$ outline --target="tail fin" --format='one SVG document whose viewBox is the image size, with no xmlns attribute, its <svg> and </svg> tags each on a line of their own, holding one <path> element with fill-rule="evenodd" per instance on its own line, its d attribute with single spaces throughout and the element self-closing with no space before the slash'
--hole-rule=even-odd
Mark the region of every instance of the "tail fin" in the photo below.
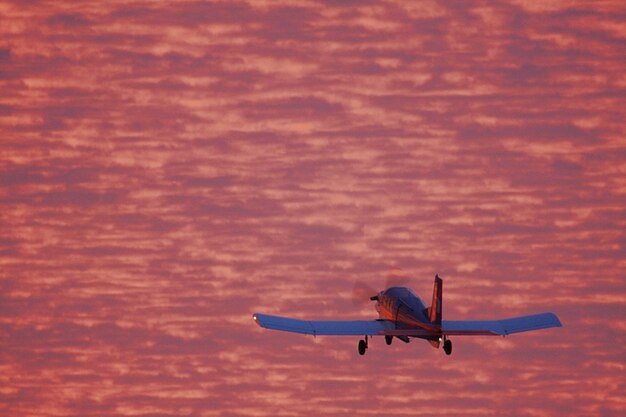
<svg viewBox="0 0 626 417">
<path fill-rule="evenodd" d="M 437 274 L 435 278 L 433 292 L 431 307 L 428 309 L 428 313 L 431 323 L 441 325 L 442 319 L 442 280 Z"/>
</svg>

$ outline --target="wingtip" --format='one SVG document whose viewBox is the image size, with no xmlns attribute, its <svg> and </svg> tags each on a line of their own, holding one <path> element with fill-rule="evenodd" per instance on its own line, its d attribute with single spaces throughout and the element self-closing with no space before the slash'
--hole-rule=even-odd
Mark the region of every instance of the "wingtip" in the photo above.
<svg viewBox="0 0 626 417">
<path fill-rule="evenodd" d="M 563 327 L 563 325 L 558 316 L 554 313 L 550 313 L 555 321 L 555 327 Z"/>
</svg>

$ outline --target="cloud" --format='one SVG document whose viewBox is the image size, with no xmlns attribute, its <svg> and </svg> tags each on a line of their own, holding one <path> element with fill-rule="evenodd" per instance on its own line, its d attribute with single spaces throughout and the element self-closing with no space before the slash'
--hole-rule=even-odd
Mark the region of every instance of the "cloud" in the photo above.
<svg viewBox="0 0 626 417">
<path fill-rule="evenodd" d="M 3 132 L 0 161 L 1 362 L 0 401 L 6 413 L 18 415 L 306 415 L 312 410 L 328 415 L 445 415 L 623 414 L 623 246 L 624 166 L 621 45 L 625 34 L 620 13 L 610 1 L 590 7 L 562 0 L 538 5 L 519 0 L 487 6 L 425 2 L 418 7 L 395 1 L 354 5 L 343 2 L 190 2 L 131 5 L 122 1 L 104 4 L 23 4 L 4 2 L 0 47 L 0 127 Z M 365 357 L 358 357 L 355 338 L 318 338 L 265 331 L 251 321 L 253 311 L 307 318 L 376 318 L 375 309 L 354 307 L 349 297 L 355 281 L 380 288 L 390 267 L 402 268 L 416 292 L 428 300 L 435 272 L 444 277 L 445 317 L 484 319 L 553 310 L 563 320 L 564 328 L 497 339 L 456 337 L 450 359 L 419 340 L 387 346 L 377 337 Z"/>
</svg>

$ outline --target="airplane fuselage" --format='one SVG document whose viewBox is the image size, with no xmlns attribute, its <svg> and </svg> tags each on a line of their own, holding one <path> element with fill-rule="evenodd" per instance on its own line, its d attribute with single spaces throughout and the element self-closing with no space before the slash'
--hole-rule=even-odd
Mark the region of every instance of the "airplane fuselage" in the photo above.
<svg viewBox="0 0 626 417">
<path fill-rule="evenodd" d="M 419 327 L 434 332 L 440 332 L 441 325 L 431 323 L 428 314 L 428 309 L 423 302 L 411 289 L 403 287 L 392 287 L 379 293 L 376 297 L 377 304 L 376 308 L 379 314 L 379 319 L 388 320 L 395 323 L 398 328 L 410 328 Z"/>
</svg>

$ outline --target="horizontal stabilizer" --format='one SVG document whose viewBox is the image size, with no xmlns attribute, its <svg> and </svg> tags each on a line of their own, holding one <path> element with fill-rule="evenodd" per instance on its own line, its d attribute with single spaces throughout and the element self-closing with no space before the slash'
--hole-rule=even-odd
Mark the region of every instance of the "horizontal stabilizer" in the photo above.
<svg viewBox="0 0 626 417">
<path fill-rule="evenodd" d="M 552 313 L 544 313 L 540 314 L 525 316 L 501 320 L 479 321 L 452 321 L 444 320 L 442 323 L 442 334 L 447 336 L 452 335 L 506 335 L 514 333 L 530 331 L 554 327 L 561 327 L 562 325 L 557 316 Z"/>
<path fill-rule="evenodd" d="M 264 328 L 304 334 L 317 335 L 356 335 L 360 336 L 373 335 L 382 335 L 387 330 L 394 329 L 394 324 L 386 320 L 364 320 L 342 321 L 312 321 L 255 313 L 253 317 L 257 324 Z"/>
</svg>

